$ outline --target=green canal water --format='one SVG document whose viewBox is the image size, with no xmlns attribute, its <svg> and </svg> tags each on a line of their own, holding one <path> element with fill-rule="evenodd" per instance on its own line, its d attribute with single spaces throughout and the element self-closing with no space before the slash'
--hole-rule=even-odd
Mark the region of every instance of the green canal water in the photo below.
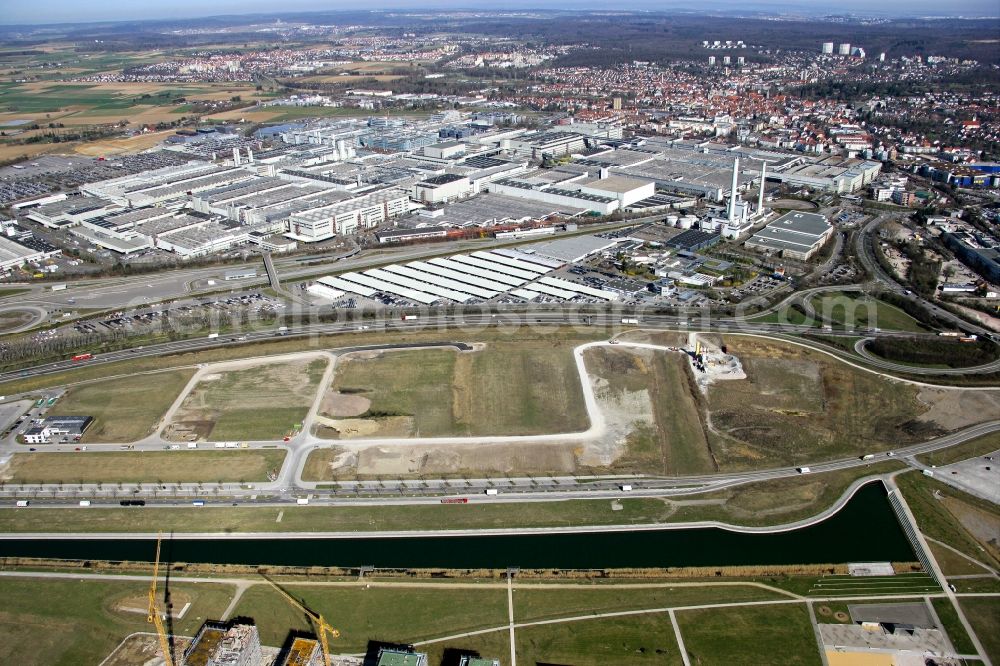
<svg viewBox="0 0 1000 666">
<path fill-rule="evenodd" d="M 912 561 L 916 557 L 889 503 L 884 485 L 876 481 L 861 488 L 839 512 L 822 522 L 788 532 L 747 534 L 714 528 L 583 533 L 537 533 L 509 536 L 410 537 L 394 538 L 364 536 L 333 539 L 192 539 L 181 536 L 165 539 L 163 553 L 164 561 L 307 566 L 374 566 L 378 568 L 552 568 L 573 569 L 810 564 L 874 561 Z M 155 543 L 149 540 L 99 540 L 89 539 L 17 540 L 0 538 L 0 555 L 67 559 L 148 561 L 153 559 Z"/>
</svg>

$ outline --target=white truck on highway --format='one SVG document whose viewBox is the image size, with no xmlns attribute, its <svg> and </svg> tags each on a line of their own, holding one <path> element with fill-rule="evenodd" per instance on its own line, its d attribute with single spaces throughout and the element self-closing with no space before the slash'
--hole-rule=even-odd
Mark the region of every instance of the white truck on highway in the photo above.
<svg viewBox="0 0 1000 666">
<path fill-rule="evenodd" d="M 498 489 L 494 488 L 489 488 L 485 490 L 485 494 L 487 495 L 494 496 L 499 494 L 499 493 Z"/>
<path fill-rule="evenodd" d="M 633 490 L 632 485 L 626 484 L 624 484 L 620 486 L 620 490 L 624 492 L 629 492 Z"/>
<path fill-rule="evenodd" d="M 801 467 L 797 468 L 798 473 L 803 474 L 807 474 L 811 472 L 811 469 L 808 467 Z"/>
<path fill-rule="evenodd" d="M 625 317 L 621 319 L 621 323 L 624 324 L 638 324 L 639 322 L 638 318 Z"/>
<path fill-rule="evenodd" d="M 16 503 L 16 507 L 21 508 L 28 507 L 31 503 L 27 500 L 18 500 Z"/>
<path fill-rule="evenodd" d="M 299 505 L 308 505 L 309 503 L 309 499 L 307 498 L 298 498 L 295 502 Z"/>
<path fill-rule="evenodd" d="M 206 337 L 209 339 L 215 339 L 219 337 L 219 333 L 211 333 Z"/>
</svg>

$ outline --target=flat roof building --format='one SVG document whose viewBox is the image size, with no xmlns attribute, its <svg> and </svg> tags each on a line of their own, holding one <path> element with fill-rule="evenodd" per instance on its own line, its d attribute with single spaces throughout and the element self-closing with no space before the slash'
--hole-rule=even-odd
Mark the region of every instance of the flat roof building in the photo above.
<svg viewBox="0 0 1000 666">
<path fill-rule="evenodd" d="M 394 648 L 383 648 L 379 650 L 376 666 L 427 666 L 428 662 L 426 654 Z"/>
<path fill-rule="evenodd" d="M 765 252 L 779 254 L 783 257 L 800 260 L 807 260 L 817 252 L 833 233 L 833 228 L 824 215 L 801 212 L 790 212 L 772 222 L 745 242 L 745 247 Z"/>
</svg>

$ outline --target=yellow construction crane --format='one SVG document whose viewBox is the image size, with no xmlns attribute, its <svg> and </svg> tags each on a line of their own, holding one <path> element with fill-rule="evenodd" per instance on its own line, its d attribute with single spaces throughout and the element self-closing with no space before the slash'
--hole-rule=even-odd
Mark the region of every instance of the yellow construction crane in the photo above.
<svg viewBox="0 0 1000 666">
<path fill-rule="evenodd" d="M 325 666 L 331 666 L 331 658 L 327 635 L 331 636 L 335 639 L 340 636 L 340 632 L 327 623 L 321 615 L 309 609 L 279 586 L 271 580 L 265 576 L 265 580 L 287 600 L 294 606 L 307 615 L 313 623 L 322 648 L 324 661 Z"/>
<path fill-rule="evenodd" d="M 160 611 L 156 599 L 158 571 L 162 533 L 158 533 L 157 540 L 153 575 L 148 594 L 148 607 L 147 622 L 155 625 L 156 630 L 163 653 L 166 666 L 173 666 L 173 664 L 168 637 L 163 624 Z"/>
</svg>

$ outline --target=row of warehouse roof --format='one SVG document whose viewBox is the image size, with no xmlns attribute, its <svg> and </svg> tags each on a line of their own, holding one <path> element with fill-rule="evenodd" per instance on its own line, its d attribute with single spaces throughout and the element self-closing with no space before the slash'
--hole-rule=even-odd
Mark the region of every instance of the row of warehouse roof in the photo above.
<svg viewBox="0 0 1000 666">
<path fill-rule="evenodd" d="M 462 303 L 493 298 L 502 294 L 509 294 L 529 300 L 545 295 L 567 300 L 582 296 L 608 301 L 617 300 L 618 294 L 547 275 L 562 264 L 547 258 L 507 249 L 455 255 L 448 258 L 433 258 L 426 261 L 414 261 L 404 265 L 391 265 L 362 272 L 352 272 L 320 278 L 313 292 L 328 298 L 335 299 L 347 292 L 365 297 L 372 297 L 381 292 L 401 297 L 410 301 L 427 305 L 444 300 Z"/>
</svg>

